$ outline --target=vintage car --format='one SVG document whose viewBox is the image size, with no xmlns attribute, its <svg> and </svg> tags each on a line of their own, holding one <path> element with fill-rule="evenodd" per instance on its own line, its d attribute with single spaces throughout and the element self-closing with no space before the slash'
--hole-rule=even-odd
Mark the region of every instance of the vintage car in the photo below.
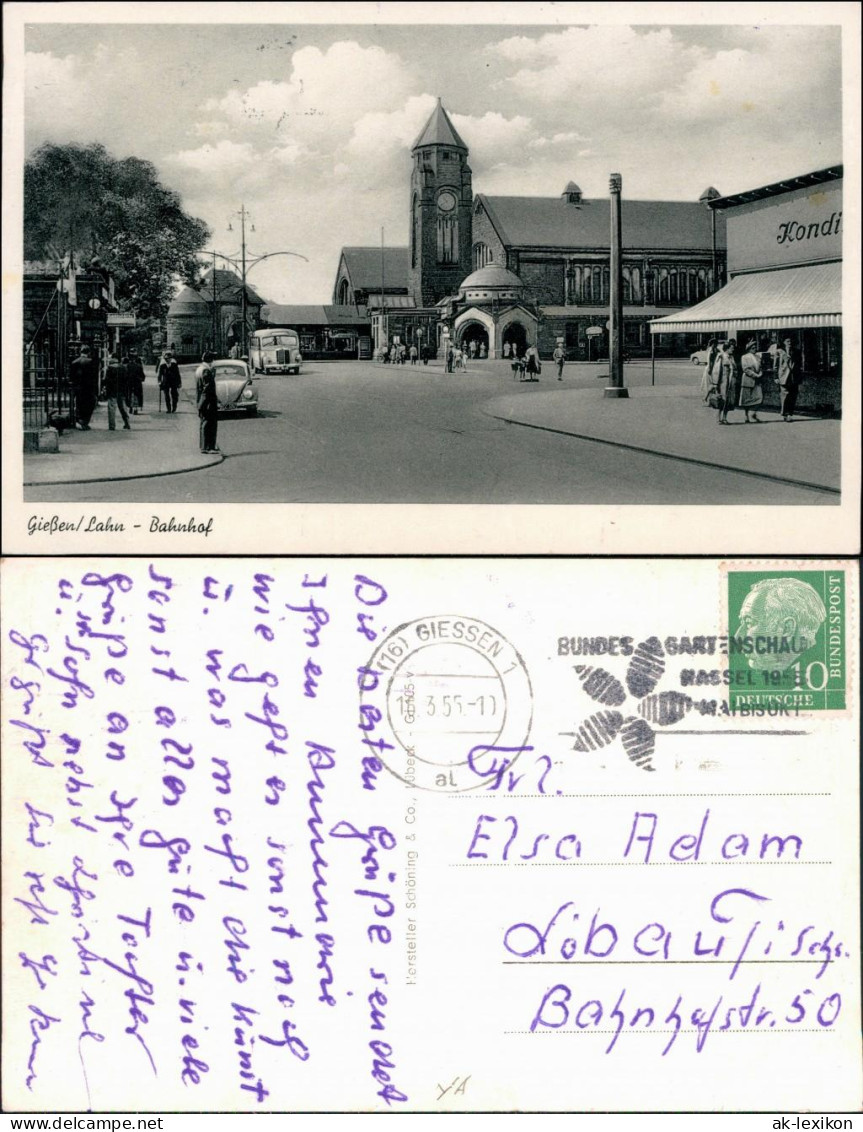
<svg viewBox="0 0 863 1132">
<path fill-rule="evenodd" d="M 252 333 L 249 340 L 249 362 L 254 373 L 290 373 L 299 374 L 303 359 L 300 350 L 299 336 L 296 331 L 286 328 L 273 328 L 265 330 L 257 330 Z"/>
<path fill-rule="evenodd" d="M 248 364 L 244 360 L 222 359 L 211 363 L 214 370 L 219 413 L 246 412 L 250 417 L 258 414 L 258 391 L 254 383 Z"/>
<path fill-rule="evenodd" d="M 696 366 L 703 366 L 707 364 L 708 358 L 710 351 L 708 347 L 694 352 L 690 356 L 690 361 Z"/>
</svg>

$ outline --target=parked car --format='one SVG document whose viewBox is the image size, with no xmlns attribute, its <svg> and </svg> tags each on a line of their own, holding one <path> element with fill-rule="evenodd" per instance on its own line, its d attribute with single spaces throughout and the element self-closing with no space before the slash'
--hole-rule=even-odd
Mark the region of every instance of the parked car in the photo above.
<svg viewBox="0 0 863 1132">
<path fill-rule="evenodd" d="M 707 364 L 708 358 L 710 351 L 706 348 L 692 353 L 690 359 L 694 365 L 702 367 Z"/>
<path fill-rule="evenodd" d="M 249 366 L 245 361 L 237 359 L 222 359 L 211 363 L 214 370 L 219 413 L 244 412 L 251 416 L 256 416 L 258 411 L 258 391 L 253 381 Z"/>
</svg>

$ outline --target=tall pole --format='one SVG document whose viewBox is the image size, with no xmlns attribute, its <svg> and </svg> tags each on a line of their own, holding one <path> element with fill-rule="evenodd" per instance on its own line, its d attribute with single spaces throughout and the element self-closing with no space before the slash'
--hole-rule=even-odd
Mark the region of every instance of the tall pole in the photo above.
<svg viewBox="0 0 863 1132">
<path fill-rule="evenodd" d="M 241 343 L 241 356 L 247 356 L 247 346 L 247 306 L 246 283 L 246 256 L 245 223 L 246 212 L 243 203 L 241 203 L 241 246 L 242 268 L 242 289 L 241 308 L 242 320 Z"/>
<path fill-rule="evenodd" d="M 628 391 L 623 384 L 623 364 L 622 357 L 623 335 L 622 243 L 621 224 L 621 206 L 622 178 L 619 173 L 612 173 L 610 177 L 610 321 L 609 385 L 604 389 L 604 396 L 608 398 L 628 398 Z"/>
<path fill-rule="evenodd" d="M 212 285 L 213 319 L 213 343 L 212 348 L 217 357 L 220 355 L 218 330 L 220 321 L 217 303 L 216 270 L 216 254 L 214 250 L 213 254 Z"/>
<path fill-rule="evenodd" d="M 719 285 L 717 265 L 716 232 L 716 210 L 711 208 L 712 248 L 713 291 L 719 290 Z"/>
<path fill-rule="evenodd" d="M 384 255 L 384 228 L 382 225 L 381 232 L 381 309 L 380 320 L 382 340 L 381 347 L 388 346 L 388 329 L 385 322 L 384 292 L 385 280 Z"/>
</svg>

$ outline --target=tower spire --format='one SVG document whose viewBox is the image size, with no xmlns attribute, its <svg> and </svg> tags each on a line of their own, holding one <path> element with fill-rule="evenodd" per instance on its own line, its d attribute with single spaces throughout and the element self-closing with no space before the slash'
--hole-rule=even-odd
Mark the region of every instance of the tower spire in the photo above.
<svg viewBox="0 0 863 1132">
<path fill-rule="evenodd" d="M 467 153 L 468 148 L 456 130 L 442 103 L 442 99 L 438 95 L 436 105 L 425 126 L 412 147 L 412 151 L 424 146 L 441 145 L 461 150 Z"/>
</svg>

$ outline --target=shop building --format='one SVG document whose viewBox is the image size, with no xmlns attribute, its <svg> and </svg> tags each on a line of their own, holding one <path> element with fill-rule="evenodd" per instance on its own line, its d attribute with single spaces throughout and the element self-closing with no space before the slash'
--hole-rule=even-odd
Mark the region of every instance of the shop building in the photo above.
<svg viewBox="0 0 863 1132">
<path fill-rule="evenodd" d="M 710 337 L 736 339 L 738 357 L 754 337 L 764 360 L 763 393 L 767 406 L 779 406 L 779 390 L 770 371 L 770 345 L 789 337 L 801 356 L 803 378 L 796 406 L 815 412 L 837 412 L 841 409 L 842 325 L 842 199 L 843 165 L 836 165 L 749 191 L 711 200 L 708 207 L 726 218 L 729 281 L 721 290 L 686 310 L 652 321 L 651 332 L 659 342 L 665 335 L 698 334 L 704 342 Z"/>
</svg>

